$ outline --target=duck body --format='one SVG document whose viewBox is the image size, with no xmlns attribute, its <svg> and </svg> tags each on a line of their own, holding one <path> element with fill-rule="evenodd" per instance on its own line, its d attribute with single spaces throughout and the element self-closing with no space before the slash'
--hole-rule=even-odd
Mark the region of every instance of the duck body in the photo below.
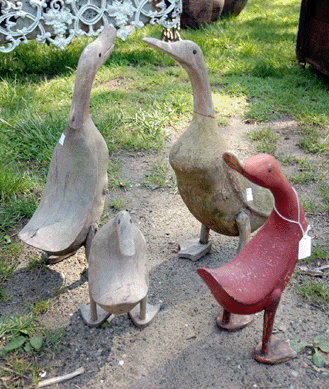
<svg viewBox="0 0 329 389">
<path fill-rule="evenodd" d="M 210 229 L 218 233 L 231 236 L 239 236 L 239 229 L 236 222 L 236 215 L 244 208 L 250 210 L 250 220 L 253 231 L 262 226 L 266 220 L 272 207 L 272 200 L 267 191 L 261 189 L 254 184 L 231 170 L 227 166 L 219 156 L 230 148 L 219 128 L 215 117 L 201 115 L 194 112 L 192 121 L 187 129 L 173 145 L 169 155 L 169 160 L 177 178 L 177 185 L 182 199 L 195 218 Z M 252 188 L 254 200 L 248 202 L 246 198 L 246 188 Z"/>
<path fill-rule="evenodd" d="M 227 329 L 229 325 L 229 317 L 230 313 L 241 315 L 253 314 L 265 310 L 264 320 L 263 343 L 256 349 L 255 354 L 256 359 L 265 363 L 278 363 L 296 356 L 286 341 L 272 340 L 271 335 L 275 313 L 280 300 L 281 295 L 291 276 L 298 260 L 299 243 L 308 231 L 308 223 L 295 191 L 284 176 L 275 158 L 265 153 L 251 158 L 242 163 L 231 153 L 225 152 L 224 159 L 229 166 L 255 183 L 271 190 L 274 196 L 275 206 L 269 218 L 251 241 L 239 252 L 235 258 L 223 266 L 216 269 L 198 269 L 198 273 L 208 286 L 215 298 L 224 309 L 224 316 L 228 319 L 216 322 L 220 328 Z M 279 350 L 278 344 L 282 346 L 284 350 Z"/>
<path fill-rule="evenodd" d="M 92 237 L 88 236 L 86 250 L 89 268 L 88 273 L 90 304 L 81 306 L 82 319 L 90 326 L 98 326 L 108 319 L 109 314 L 117 315 L 129 312 L 131 318 L 135 325 L 142 327 L 150 323 L 156 316 L 159 310 L 159 305 L 153 306 L 147 303 L 148 283 L 148 275 L 146 267 L 146 244 L 145 239 L 141 232 L 133 222 L 127 211 L 121 211 Z"/>
<path fill-rule="evenodd" d="M 100 36 L 85 48 L 80 57 L 77 70 L 73 98 L 67 126 L 59 141 L 55 147 L 50 165 L 44 190 L 40 203 L 32 218 L 19 234 L 20 239 L 26 243 L 43 251 L 59 260 L 74 253 L 85 241 L 91 224 L 99 221 L 103 209 L 107 185 L 108 149 L 104 139 L 92 121 L 89 112 L 90 95 L 93 81 L 99 68 L 109 57 L 113 49 L 117 30 L 107 25 Z"/>
<path fill-rule="evenodd" d="M 273 296 L 280 295 L 286 286 L 296 266 L 298 255 L 298 243 L 303 236 L 299 226 L 283 220 L 277 214 L 272 214 L 266 223 L 256 235 L 233 260 L 217 269 L 204 271 L 199 269 L 198 273 L 205 281 L 220 305 L 230 312 L 238 314 L 253 314 L 261 311 L 271 303 Z M 307 224 L 305 217 L 302 224 L 306 232 Z"/>
<path fill-rule="evenodd" d="M 201 49 L 195 42 L 186 40 L 175 42 L 163 42 L 153 38 L 144 38 L 143 40 L 150 45 L 168 54 L 180 63 L 187 72 L 191 81 L 193 90 L 193 119 L 189 126 L 174 144 L 170 152 L 169 161 L 176 175 L 178 189 L 184 202 L 189 210 L 202 225 L 199 241 L 188 242 L 181 245 L 179 256 L 197 260 L 210 249 L 210 243 L 208 242 L 209 230 L 226 235 L 240 237 L 239 250 L 244 246 L 250 237 L 250 231 L 256 230 L 265 222 L 271 211 L 273 202 L 271 193 L 267 190 L 254 184 L 230 169 L 221 158 L 222 153 L 230 149 L 217 123 L 206 66 Z M 253 200 L 247 200 L 246 189 L 251 188 L 253 195 Z M 239 214 L 245 214 L 247 221 L 242 223 L 239 218 Z"/>
<path fill-rule="evenodd" d="M 146 270 L 146 244 L 145 239 L 140 230 L 132 223 L 128 212 L 120 212 L 116 217 L 99 230 L 92 242 L 88 260 L 89 270 L 89 285 L 92 296 L 96 303 L 101 306 L 104 310 L 114 314 L 120 314 L 128 312 L 146 296 L 148 291 L 148 278 Z"/>
</svg>

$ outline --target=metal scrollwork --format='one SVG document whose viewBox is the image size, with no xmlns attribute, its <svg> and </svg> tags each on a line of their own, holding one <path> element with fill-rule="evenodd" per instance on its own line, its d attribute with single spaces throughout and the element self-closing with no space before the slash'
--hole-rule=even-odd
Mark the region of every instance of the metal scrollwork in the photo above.
<svg viewBox="0 0 329 389">
<path fill-rule="evenodd" d="M 39 43 L 49 42 L 63 50 L 71 41 L 74 36 L 96 36 L 102 31 L 104 24 L 110 24 L 118 29 L 117 36 L 123 40 L 136 28 L 140 29 L 147 23 L 153 24 L 157 23 L 168 29 L 178 26 L 182 9 L 182 0 L 50 0 L 0 0 L 0 43 L 5 44 L 0 47 L 0 52 L 10 52 L 21 43 L 27 43 L 29 39 L 34 39 Z"/>
</svg>

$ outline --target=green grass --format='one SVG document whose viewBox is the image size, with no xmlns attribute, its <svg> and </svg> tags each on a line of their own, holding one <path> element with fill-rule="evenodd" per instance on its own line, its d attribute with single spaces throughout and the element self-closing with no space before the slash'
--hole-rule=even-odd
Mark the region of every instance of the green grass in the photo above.
<svg viewBox="0 0 329 389">
<path fill-rule="evenodd" d="M 319 280 L 315 280 L 307 276 L 303 277 L 298 285 L 295 285 L 295 291 L 299 294 L 305 299 L 323 308 L 324 306 L 329 304 L 329 287 L 326 281 Z"/>
<path fill-rule="evenodd" d="M 258 153 L 276 154 L 275 153 L 277 147 L 276 143 L 279 138 L 273 131 L 271 128 L 266 128 L 268 129 L 264 129 L 258 130 L 248 133 L 249 138 L 254 141 L 256 141 L 256 149 Z"/>
<path fill-rule="evenodd" d="M 285 0 L 265 1 L 249 0 L 245 10 L 237 18 L 227 17 L 200 29 L 180 31 L 183 39 L 191 39 L 199 44 L 204 53 L 219 123 L 227 123 L 227 118 L 238 115 L 245 119 L 265 122 L 287 114 L 298 120 L 303 129 L 302 147 L 308 152 L 328 153 L 328 109 L 329 97 L 322 77 L 310 68 L 299 69 L 295 55 L 295 48 L 300 6 L 300 0 Z M 62 52 L 51 45 L 38 45 L 33 41 L 18 47 L 11 53 L 0 54 L 0 162 L 2 166 L 0 177 L 0 239 L 10 229 L 31 217 L 40 198 L 53 150 L 61 134 L 65 128 L 70 107 L 77 63 L 82 50 L 92 38 L 77 39 Z M 146 149 L 161 149 L 168 136 L 166 128 L 183 129 L 190 118 L 193 109 L 191 87 L 188 75 L 171 57 L 147 46 L 140 38 L 147 36 L 161 37 L 161 26 L 147 26 L 141 30 L 137 30 L 123 42 L 117 39 L 114 52 L 97 74 L 91 96 L 90 109 L 94 122 L 106 141 L 110 151 L 120 148 L 133 150 Z M 276 139 L 268 141 L 259 139 L 257 150 L 272 153 L 276 152 Z M 115 186 L 126 183 L 123 178 L 117 176 L 111 183 Z M 311 179 L 303 176 L 297 180 Z"/>
<path fill-rule="evenodd" d="M 51 301 L 50 299 L 44 300 L 40 297 L 39 296 L 36 300 L 30 303 L 29 302 L 29 307 L 32 313 L 35 315 L 43 314 L 43 313 L 47 312 L 48 309 L 51 303 Z"/>
<path fill-rule="evenodd" d="M 48 330 L 42 325 L 38 323 L 35 316 L 31 314 L 20 316 L 11 316 L 7 318 L 0 318 L 0 377 L 10 377 L 5 381 L 9 388 L 15 388 L 34 387 L 39 381 L 39 373 L 41 370 L 40 364 L 47 359 L 51 359 L 58 347 L 63 330 L 59 330 L 52 332 Z M 42 370 L 52 369 L 50 365 L 44 365 Z"/>
<path fill-rule="evenodd" d="M 194 40 L 203 51 L 208 71 L 218 123 L 227 124 L 230 117 L 238 116 L 252 122 L 266 123 L 284 116 L 297 120 L 301 129 L 300 145 L 307 154 L 318 153 L 329 156 L 329 95 L 326 80 L 310 67 L 299 70 L 295 51 L 301 0 L 249 0 L 245 10 L 237 17 L 227 17 L 200 29 L 180 31 L 182 38 Z M 10 53 L 0 55 L 0 301 L 5 302 L 11 298 L 2 287 L 14 273 L 22 246 L 15 243 L 15 235 L 33 214 L 40 200 L 53 150 L 65 128 L 70 108 L 77 64 L 83 49 L 93 38 L 76 39 L 63 52 L 51 45 L 38 45 L 33 41 L 18 47 Z M 175 60 L 141 42 L 144 36 L 161 37 L 161 26 L 147 26 L 141 30 L 137 30 L 122 43 L 118 38 L 112 55 L 96 75 L 90 101 L 90 110 L 94 123 L 103 136 L 111 153 L 116 150 L 161 150 L 172 131 L 181 132 L 190 120 L 193 109 L 192 89 L 187 73 Z M 37 381 L 38 363 L 38 352 L 28 347 L 30 336 L 42 335 L 45 340 L 41 350 L 55 350 L 61 334 L 51 334 L 36 324 L 35 317 L 30 317 L 0 319 L 0 337 L 2 346 L 22 336 L 23 346 L 3 355 L 6 366 L 15 372 L 11 383 L 24 386 Z M 322 199 L 321 203 L 312 199 L 301 201 L 306 212 L 329 212 L 329 190 L 325 183 L 323 174 L 305 160 L 291 156 L 282 158 L 282 163 L 296 165 L 296 170 L 291 178 L 295 184 L 317 183 L 317 195 Z M 126 197 L 120 195 L 120 190 L 130 187 L 117 161 L 111 159 L 108 170 L 109 188 L 115 192 L 110 195 L 100 224 L 104 223 L 127 204 Z M 299 293 L 321 306 L 328 304 L 328 289 L 325 283 L 305 278 L 299 285 Z M 249 135 L 256 143 L 257 151 L 276 155 L 279 148 L 278 135 L 269 127 Z M 153 166 L 152 172 L 142 181 L 151 190 L 165 185 L 168 179 L 168 167 L 161 162 Z M 315 246 L 310 260 L 329 259 L 325 249 Z M 46 265 L 36 256 L 30 256 L 27 269 L 32 271 Z M 40 314 L 48 308 L 48 301 L 33 302 L 34 314 Z M 61 294 L 66 285 L 58 287 L 54 293 Z"/>
<path fill-rule="evenodd" d="M 142 185 L 148 188 L 153 190 L 162 187 L 166 184 L 168 178 L 169 170 L 169 165 L 161 160 L 157 163 L 153 165 L 151 173 L 145 176 L 145 177 L 142 181 Z"/>
</svg>

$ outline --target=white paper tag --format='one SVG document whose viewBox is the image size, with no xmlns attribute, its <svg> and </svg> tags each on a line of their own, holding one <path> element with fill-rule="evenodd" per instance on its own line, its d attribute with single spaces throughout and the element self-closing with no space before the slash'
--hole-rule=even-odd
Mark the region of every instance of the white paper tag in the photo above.
<svg viewBox="0 0 329 389">
<path fill-rule="evenodd" d="M 63 146 L 64 144 L 65 139 L 65 135 L 66 134 L 62 133 L 60 139 L 59 140 L 59 144 Z"/>
<path fill-rule="evenodd" d="M 299 242 L 298 253 L 298 260 L 304 259 L 311 256 L 311 242 L 312 238 L 306 234 L 305 234 Z"/>
<path fill-rule="evenodd" d="M 246 197 L 247 201 L 253 201 L 253 197 L 252 188 L 247 188 L 246 191 Z"/>
</svg>

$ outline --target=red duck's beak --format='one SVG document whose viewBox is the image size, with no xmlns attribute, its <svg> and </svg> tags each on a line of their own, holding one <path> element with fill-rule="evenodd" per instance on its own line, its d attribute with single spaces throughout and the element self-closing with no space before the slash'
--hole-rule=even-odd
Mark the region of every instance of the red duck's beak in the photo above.
<svg viewBox="0 0 329 389">
<path fill-rule="evenodd" d="M 244 163 L 238 159 L 236 155 L 232 152 L 228 151 L 228 152 L 223 153 L 223 158 L 227 165 L 233 169 L 243 174 L 244 170 Z"/>
</svg>

